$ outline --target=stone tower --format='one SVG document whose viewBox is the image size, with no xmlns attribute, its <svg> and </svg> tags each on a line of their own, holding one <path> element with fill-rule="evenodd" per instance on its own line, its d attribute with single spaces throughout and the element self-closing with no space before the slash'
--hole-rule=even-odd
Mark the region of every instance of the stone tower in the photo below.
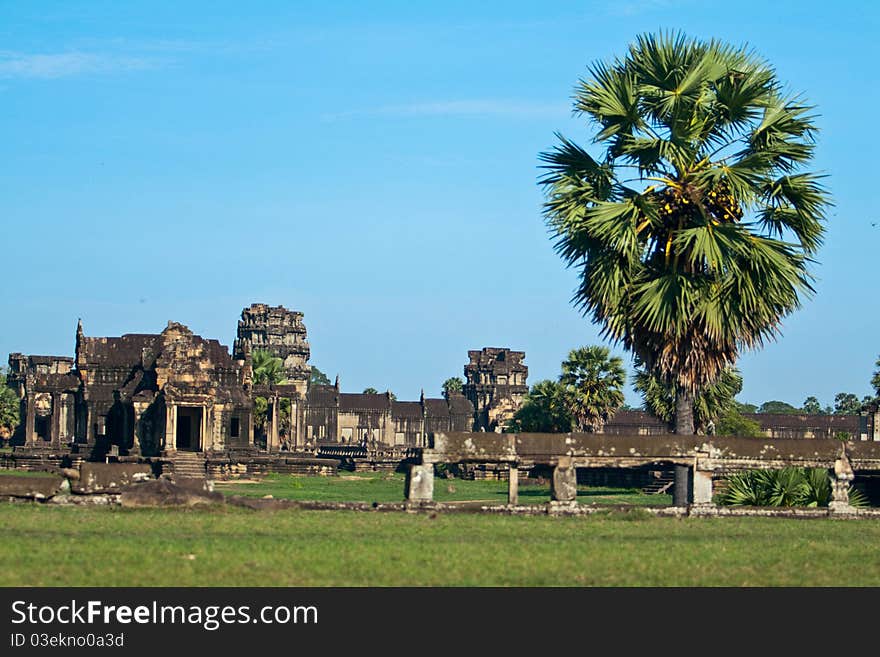
<svg viewBox="0 0 880 657">
<path fill-rule="evenodd" d="M 484 430 L 489 431 L 500 430 L 513 416 L 520 406 L 523 398 L 528 392 L 526 381 L 529 368 L 523 364 L 525 352 L 513 351 L 508 348 L 484 348 L 480 350 L 472 350 L 468 352 L 469 362 L 463 369 L 466 380 L 462 390 L 465 397 L 471 401 L 475 410 L 475 430 Z"/>
<path fill-rule="evenodd" d="M 264 350 L 283 360 L 284 375 L 290 383 L 295 384 L 302 395 L 306 391 L 311 372 L 311 368 L 309 364 L 310 350 L 302 312 L 288 310 L 282 306 L 270 306 L 260 303 L 256 303 L 244 309 L 238 323 L 237 334 L 233 349 L 234 359 L 248 361 L 255 350 Z"/>
</svg>

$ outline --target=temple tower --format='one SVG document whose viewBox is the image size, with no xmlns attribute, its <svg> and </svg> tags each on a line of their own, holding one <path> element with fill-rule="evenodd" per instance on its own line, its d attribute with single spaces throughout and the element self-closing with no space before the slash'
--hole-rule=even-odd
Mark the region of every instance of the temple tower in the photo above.
<svg viewBox="0 0 880 657">
<path fill-rule="evenodd" d="M 281 306 L 270 306 L 260 303 L 256 303 L 244 309 L 238 323 L 237 334 L 233 349 L 234 359 L 248 361 L 254 350 L 266 350 L 283 361 L 283 369 L 288 382 L 297 386 L 297 390 L 303 395 L 307 388 L 311 372 L 311 368 L 309 364 L 310 350 L 302 313 L 289 310 Z"/>
<path fill-rule="evenodd" d="M 463 368 L 466 381 L 462 390 L 463 394 L 473 404 L 475 417 L 474 429 L 490 431 L 500 430 L 513 416 L 520 406 L 523 398 L 528 392 L 526 381 L 529 368 L 523 364 L 525 352 L 513 351 L 508 348 L 489 348 L 468 351 L 469 363 Z"/>
</svg>

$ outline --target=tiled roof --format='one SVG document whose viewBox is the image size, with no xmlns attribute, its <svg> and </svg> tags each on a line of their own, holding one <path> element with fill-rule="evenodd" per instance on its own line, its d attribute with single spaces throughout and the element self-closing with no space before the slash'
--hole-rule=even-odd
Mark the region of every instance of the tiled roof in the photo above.
<svg viewBox="0 0 880 657">
<path fill-rule="evenodd" d="M 340 410 L 359 410 L 382 411 L 388 410 L 389 406 L 389 397 L 385 394 L 342 393 L 339 394 L 339 404 Z"/>
</svg>

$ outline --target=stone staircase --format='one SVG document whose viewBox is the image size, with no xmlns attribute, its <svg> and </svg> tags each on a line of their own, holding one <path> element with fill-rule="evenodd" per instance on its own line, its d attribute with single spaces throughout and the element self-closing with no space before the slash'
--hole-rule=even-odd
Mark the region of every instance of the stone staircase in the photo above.
<svg viewBox="0 0 880 657">
<path fill-rule="evenodd" d="M 174 476 L 177 478 L 206 479 L 206 460 L 204 454 L 200 452 L 183 451 L 179 451 L 174 454 L 172 459 L 174 466 Z"/>
<path fill-rule="evenodd" d="M 674 485 L 674 469 L 665 469 L 663 470 L 654 470 L 650 471 L 650 482 L 641 488 L 641 491 L 646 494 L 657 494 L 670 493 Z"/>
</svg>

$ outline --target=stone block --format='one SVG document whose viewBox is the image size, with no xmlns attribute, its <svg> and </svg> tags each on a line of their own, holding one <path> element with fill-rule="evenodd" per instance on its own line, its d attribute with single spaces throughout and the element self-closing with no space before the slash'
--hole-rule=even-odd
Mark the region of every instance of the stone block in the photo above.
<svg viewBox="0 0 880 657">
<path fill-rule="evenodd" d="M 129 486 L 122 490 L 120 498 L 122 506 L 127 507 L 187 506 L 194 506 L 214 504 L 222 504 L 226 501 L 223 495 L 193 488 L 185 488 L 166 479 L 154 479 Z"/>
<path fill-rule="evenodd" d="M 551 490 L 551 500 L 558 502 L 572 502 L 576 501 L 577 492 L 576 469 L 571 465 L 569 459 L 568 463 L 561 463 L 554 468 L 553 472 Z"/>
<path fill-rule="evenodd" d="M 52 497 L 60 491 L 62 484 L 65 480 L 61 477 L 56 475 L 46 476 L 25 476 L 13 474 L 0 474 L 0 497 L 12 497 L 44 500 Z"/>
<path fill-rule="evenodd" d="M 411 465 L 406 480 L 406 500 L 412 502 L 433 502 L 434 478 L 433 464 L 427 464 L 425 465 Z"/>
<path fill-rule="evenodd" d="M 71 480 L 72 493 L 85 494 L 116 492 L 134 483 L 154 478 L 150 464 L 112 463 L 98 463 L 86 462 L 81 465 L 79 480 Z"/>
</svg>

